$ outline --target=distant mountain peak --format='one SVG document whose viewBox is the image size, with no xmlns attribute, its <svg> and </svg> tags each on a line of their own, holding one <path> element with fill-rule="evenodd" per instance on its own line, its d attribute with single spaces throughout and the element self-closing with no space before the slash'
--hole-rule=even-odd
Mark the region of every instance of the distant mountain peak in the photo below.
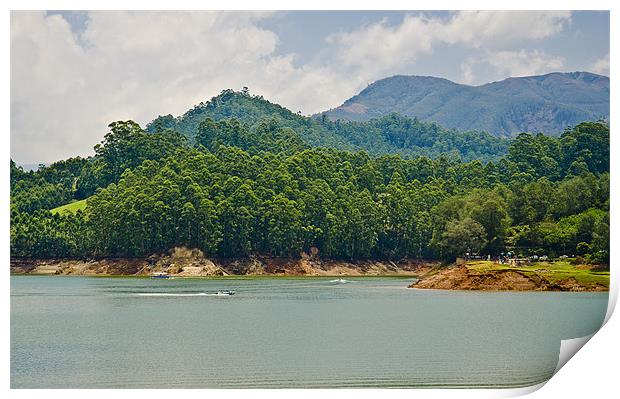
<svg viewBox="0 0 620 399">
<path fill-rule="evenodd" d="M 395 112 L 422 120 L 436 122 L 444 126 L 461 130 L 483 130 L 498 136 L 508 136 L 525 131 L 559 134 L 567 127 L 586 120 L 609 119 L 609 77 L 576 70 L 576 72 L 554 72 L 543 75 L 510 78 L 477 86 L 461 84 L 440 77 L 397 75 L 379 80 L 369 85 L 358 94 L 347 100 L 340 106 L 323 113 L 333 120 L 366 120 Z"/>
</svg>

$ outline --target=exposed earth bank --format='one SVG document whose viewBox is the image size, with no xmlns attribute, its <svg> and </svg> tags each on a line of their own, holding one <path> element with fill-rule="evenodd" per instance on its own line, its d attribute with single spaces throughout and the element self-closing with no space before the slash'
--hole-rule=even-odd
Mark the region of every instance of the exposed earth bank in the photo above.
<svg viewBox="0 0 620 399">
<path fill-rule="evenodd" d="M 609 291 L 608 277 L 605 285 L 604 278 L 599 281 L 579 281 L 575 276 L 576 274 L 566 273 L 565 276 L 560 276 L 552 270 L 540 269 L 528 270 L 512 268 L 493 270 L 477 270 L 466 265 L 460 265 L 443 269 L 435 273 L 430 273 L 409 286 L 409 288 L 454 290 L 516 291 Z M 590 269 L 586 269 L 580 274 L 587 273 Z"/>
<path fill-rule="evenodd" d="M 245 259 L 215 259 L 205 257 L 201 251 L 182 248 L 176 248 L 168 254 L 152 256 L 148 258 L 113 258 L 82 260 L 58 259 L 33 259 L 11 258 L 11 274 L 57 275 L 125 275 L 148 276 L 158 272 L 164 272 L 171 276 L 184 277 L 197 277 L 243 275 L 321 276 L 401 275 L 406 276 L 416 276 L 427 273 L 439 263 L 431 261 L 406 260 L 396 261 L 360 261 L 322 260 L 317 257 L 304 254 L 299 258 L 252 257 Z"/>
</svg>

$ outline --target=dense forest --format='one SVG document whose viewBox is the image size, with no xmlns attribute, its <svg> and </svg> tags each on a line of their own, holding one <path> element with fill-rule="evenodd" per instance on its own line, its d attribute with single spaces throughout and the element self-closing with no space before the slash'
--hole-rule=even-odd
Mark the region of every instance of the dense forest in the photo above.
<svg viewBox="0 0 620 399">
<path fill-rule="evenodd" d="M 255 254 L 292 257 L 314 250 L 322 257 L 336 259 L 367 259 L 433 258 L 449 260 L 466 252 L 495 255 L 509 250 L 524 255 L 575 255 L 596 263 L 609 262 L 609 126 L 602 122 L 581 123 L 557 137 L 524 133 L 505 143 L 481 133 L 459 133 L 396 115 L 365 122 L 339 123 L 302 117 L 250 94 L 225 91 L 221 96 L 190 111 L 181 118 L 159 117 L 144 129 L 132 121 L 114 122 L 92 158 L 74 158 L 54 163 L 35 172 L 26 172 L 11 161 L 11 255 L 33 257 L 63 257 L 148 256 L 180 245 L 200 249 L 210 257 L 243 257 Z M 317 139 L 331 137 L 346 143 L 364 143 L 368 135 L 385 144 L 368 144 L 368 151 L 330 145 Z M 60 205 L 85 199 L 86 206 L 75 212 L 50 211 Z M 467 160 L 474 153 L 482 159 Z"/>
</svg>

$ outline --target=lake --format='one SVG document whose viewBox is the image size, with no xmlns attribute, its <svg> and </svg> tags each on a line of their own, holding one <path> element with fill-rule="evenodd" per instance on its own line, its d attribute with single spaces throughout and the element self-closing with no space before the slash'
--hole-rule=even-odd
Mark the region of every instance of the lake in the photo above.
<svg viewBox="0 0 620 399">
<path fill-rule="evenodd" d="M 162 279 L 42 276 L 11 276 L 11 388 L 207 388 L 456 387 L 473 386 L 514 387 L 536 384 L 551 377 L 558 359 L 560 340 L 590 335 L 600 327 L 607 308 L 608 293 L 522 292 L 467 292 L 406 289 L 413 279 L 352 277 L 344 285 L 327 278 L 288 278 Z M 220 297 L 207 294 L 226 289 L 236 290 L 236 295 Z"/>
</svg>

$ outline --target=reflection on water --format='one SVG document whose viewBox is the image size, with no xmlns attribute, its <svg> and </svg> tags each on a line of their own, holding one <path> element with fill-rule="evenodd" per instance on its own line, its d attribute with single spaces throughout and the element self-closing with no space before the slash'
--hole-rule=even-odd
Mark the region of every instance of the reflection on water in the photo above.
<svg viewBox="0 0 620 399">
<path fill-rule="evenodd" d="M 348 278 L 343 283 L 332 278 L 284 279 L 185 279 L 95 278 L 44 276 L 11 276 L 11 387 L 16 388 L 76 387 L 93 388 L 348 387 L 487 386 L 525 386 L 544 381 L 552 375 L 558 358 L 560 340 L 589 335 L 601 325 L 606 309 L 608 293 L 476 292 L 434 291 L 407 289 L 410 280 L 393 278 Z M 214 295 L 222 290 L 235 290 L 235 295 Z"/>
</svg>

